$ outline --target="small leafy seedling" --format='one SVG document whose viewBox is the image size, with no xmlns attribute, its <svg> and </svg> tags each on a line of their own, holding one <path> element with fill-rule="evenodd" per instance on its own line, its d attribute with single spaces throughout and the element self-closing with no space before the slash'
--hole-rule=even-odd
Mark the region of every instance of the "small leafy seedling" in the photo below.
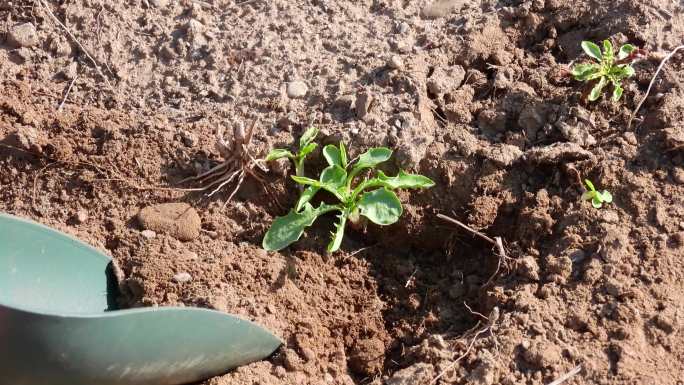
<svg viewBox="0 0 684 385">
<path fill-rule="evenodd" d="M 389 177 L 379 170 L 375 170 L 378 165 L 390 159 L 392 151 L 385 147 L 372 148 L 358 157 L 357 161 L 349 165 L 345 146 L 341 142 L 339 146 L 328 145 L 323 148 L 323 154 L 329 166 L 321 172 L 318 180 L 300 176 L 291 176 L 296 182 L 307 187 L 301 194 L 295 208 L 286 215 L 275 219 L 263 240 L 263 247 L 267 250 L 280 250 L 297 241 L 301 236 L 305 228 L 313 224 L 318 217 L 329 212 L 339 212 L 331 241 L 326 248 L 330 252 L 337 251 L 341 245 L 347 221 L 355 225 L 360 225 L 364 217 L 377 225 L 389 225 L 397 222 L 403 211 L 401 203 L 393 190 L 404 188 L 428 188 L 434 186 L 434 182 L 425 176 L 400 171 L 397 176 Z M 316 209 L 309 202 L 321 188 L 330 193 L 340 202 L 336 204 L 321 203 Z M 375 171 L 375 177 L 364 177 L 358 184 L 354 184 L 354 179 L 367 170 Z"/>
<path fill-rule="evenodd" d="M 588 101 L 595 101 L 600 97 L 603 90 L 610 82 L 613 86 L 612 100 L 618 102 L 623 93 L 622 80 L 634 76 L 635 71 L 631 64 L 636 58 L 638 51 L 633 45 L 629 44 L 622 45 L 619 50 L 616 59 L 612 43 L 608 40 L 603 40 L 603 52 L 596 43 L 588 41 L 583 41 L 580 45 L 587 55 L 598 61 L 598 63 L 587 63 L 575 65 L 571 73 L 576 80 L 587 82 L 596 82 L 588 97 Z"/>
<path fill-rule="evenodd" d="M 304 161 L 307 156 L 316 149 L 317 144 L 313 142 L 318 133 L 318 129 L 314 127 L 311 127 L 305 131 L 300 139 L 299 146 L 299 150 L 296 155 L 286 149 L 273 149 L 267 156 L 265 160 L 267 161 L 271 161 L 283 158 L 289 158 L 295 163 L 295 172 L 297 176 L 304 176 Z"/>
<path fill-rule="evenodd" d="M 611 193 L 606 190 L 600 192 L 596 190 L 593 184 L 589 179 L 585 179 L 585 183 L 588 189 L 582 196 L 582 200 L 590 200 L 594 208 L 601 208 L 604 203 L 612 203 L 613 198 Z"/>
</svg>

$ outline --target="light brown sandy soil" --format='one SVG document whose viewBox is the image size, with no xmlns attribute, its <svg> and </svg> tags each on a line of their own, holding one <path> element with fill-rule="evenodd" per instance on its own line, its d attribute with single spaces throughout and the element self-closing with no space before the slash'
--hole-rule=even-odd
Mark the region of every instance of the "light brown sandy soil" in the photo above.
<svg viewBox="0 0 684 385">
<path fill-rule="evenodd" d="M 568 384 L 681 384 L 684 379 L 684 266 L 684 68 L 679 54 L 667 66 L 631 130 L 626 129 L 629 113 L 644 93 L 662 54 L 683 42 L 683 7 L 670 0 L 619 0 L 449 1 L 441 7 L 411 0 L 248 0 L 167 1 L 155 0 L 45 2 L 98 63 L 99 70 L 36 1 L 0 1 L 0 210 L 28 217 L 75 235 L 109 252 L 127 275 L 122 301 L 127 306 L 174 305 L 203 306 L 234 313 L 270 328 L 287 343 L 272 359 L 246 366 L 204 384 L 546 384 L 580 364 L 583 369 Z M 228 190 L 211 198 L 153 187 L 172 185 L 221 159 L 214 149 L 217 129 L 258 120 L 252 151 L 259 157 L 273 146 L 291 146 L 309 124 L 320 126 L 324 143 L 345 140 L 354 156 L 371 146 L 386 145 L 396 150 L 390 172 L 402 167 L 431 176 L 439 185 L 428 191 L 401 195 L 407 213 L 396 226 L 349 233 L 341 252 L 327 256 L 324 251 L 331 220 L 316 223 L 301 242 L 278 254 L 262 251 L 260 241 L 271 220 L 294 202 L 296 190 L 283 176 L 288 168 L 271 164 L 267 190 L 249 177 L 235 199 L 222 209 Z M 618 44 L 628 41 L 652 53 L 636 66 L 638 77 L 628 82 L 622 103 L 605 100 L 589 105 L 582 101 L 583 86 L 562 75 L 572 61 L 582 60 L 579 41 L 609 39 Z M 136 215 L 143 207 L 162 202 L 187 202 L 198 211 L 202 229 L 183 242 L 164 232 L 146 237 Z M 597 211 L 582 200 L 575 170 L 612 192 L 616 202 Z M 497 273 L 498 257 L 492 245 L 436 218 L 437 213 L 448 214 L 487 234 L 504 238 L 508 256 Z M 286 84 L 301 80 L 309 87 L 304 98 L 289 98 Z M 25 47 L 18 47 L 14 27 L 31 22 L 37 33 L 23 35 Z M 193 280 L 180 284 L 173 276 L 188 272 Z M 311 170 L 320 166 L 320 154 L 313 154 Z M 72 80 L 73 86 L 61 110 L 57 110 Z"/>
</svg>

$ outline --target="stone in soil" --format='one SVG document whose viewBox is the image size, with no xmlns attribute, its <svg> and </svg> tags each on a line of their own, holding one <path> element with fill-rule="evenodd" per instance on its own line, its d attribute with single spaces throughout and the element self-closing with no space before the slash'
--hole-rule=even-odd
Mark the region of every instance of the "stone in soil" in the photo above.
<svg viewBox="0 0 684 385">
<path fill-rule="evenodd" d="M 81 224 L 87 221 L 89 217 L 88 212 L 85 210 L 78 210 L 74 215 L 72 218 L 75 224 Z"/>
<path fill-rule="evenodd" d="M 435 371 L 432 364 L 424 363 L 419 363 L 398 371 L 389 379 L 386 382 L 387 385 L 406 385 L 429 384 L 435 376 Z"/>
<path fill-rule="evenodd" d="M 371 376 L 381 373 L 384 362 L 385 347 L 383 342 L 376 338 L 369 338 L 357 341 L 350 356 L 349 364 L 351 369 L 356 373 Z"/>
<path fill-rule="evenodd" d="M 372 95 L 367 92 L 362 92 L 357 95 L 355 103 L 356 111 L 356 115 L 358 119 L 363 119 L 367 115 L 373 100 Z"/>
<path fill-rule="evenodd" d="M 302 81 L 293 81 L 288 83 L 286 92 L 289 98 L 302 98 L 307 95 L 308 90 L 308 86 Z"/>
<path fill-rule="evenodd" d="M 38 154 L 42 153 L 43 147 L 47 144 L 47 140 L 44 135 L 31 126 L 18 125 L 17 130 L 13 133 L 13 138 L 16 143 L 18 147 L 31 152 L 38 153 Z"/>
<path fill-rule="evenodd" d="M 463 2 L 460 0 L 435 0 L 423 8 L 421 13 L 424 18 L 429 19 L 435 19 L 444 17 L 451 13 L 458 4 Z"/>
<path fill-rule="evenodd" d="M 201 220 L 195 209 L 185 203 L 167 203 L 147 207 L 143 209 L 138 213 L 137 217 L 143 229 L 168 234 L 182 241 L 190 241 L 199 237 L 201 224 Z"/>
<path fill-rule="evenodd" d="M 192 277 L 189 273 L 185 272 L 181 272 L 176 274 L 172 277 L 172 281 L 179 283 L 184 283 L 192 281 Z"/>
<path fill-rule="evenodd" d="M 36 29 L 32 23 L 26 23 L 17 25 L 9 29 L 8 34 L 7 33 L 8 42 L 11 46 L 18 47 L 31 47 L 37 45 L 39 41 L 38 35 Z"/>
</svg>

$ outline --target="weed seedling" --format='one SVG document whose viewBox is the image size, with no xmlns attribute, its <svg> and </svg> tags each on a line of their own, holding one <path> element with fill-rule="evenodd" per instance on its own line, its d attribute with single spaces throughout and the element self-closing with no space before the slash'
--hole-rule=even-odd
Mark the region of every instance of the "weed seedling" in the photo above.
<svg viewBox="0 0 684 385">
<path fill-rule="evenodd" d="M 582 200 L 590 200 L 594 208 L 601 208 L 604 203 L 611 203 L 613 199 L 612 194 L 606 190 L 602 192 L 597 191 L 591 181 L 585 178 L 585 183 L 588 189 L 582 196 Z"/>
<path fill-rule="evenodd" d="M 299 150 L 296 155 L 286 149 L 273 149 L 267 156 L 265 160 L 267 161 L 271 161 L 283 158 L 289 158 L 295 163 L 295 172 L 297 176 L 304 176 L 304 161 L 307 156 L 316 149 L 317 144 L 313 142 L 318 133 L 318 129 L 314 127 L 311 127 L 307 130 L 306 130 L 300 139 L 299 146 Z"/>
<path fill-rule="evenodd" d="M 403 211 L 401 203 L 393 190 L 404 188 L 428 188 L 434 186 L 434 182 L 425 176 L 400 171 L 397 176 L 391 177 L 376 169 L 377 165 L 390 159 L 392 151 L 385 147 L 372 148 L 358 157 L 357 161 L 349 165 L 345 146 L 341 142 L 339 146 L 328 145 L 323 148 L 323 154 L 329 166 L 321 172 L 318 180 L 308 178 L 301 175 L 292 176 L 293 180 L 307 188 L 302 192 L 295 208 L 286 215 L 275 219 L 263 240 L 263 248 L 267 250 L 280 250 L 297 241 L 301 236 L 305 228 L 313 224 L 318 217 L 329 212 L 338 212 L 337 219 L 331 242 L 326 246 L 329 252 L 337 251 L 341 244 L 347 222 L 357 225 L 365 218 L 378 225 L 389 225 L 397 222 Z M 309 202 L 321 188 L 330 193 L 338 200 L 338 204 L 321 203 L 316 209 Z M 376 176 L 369 178 L 364 176 L 357 185 L 353 182 L 361 173 L 368 170 Z"/>
<path fill-rule="evenodd" d="M 608 40 L 603 40 L 603 52 L 596 43 L 588 41 L 583 41 L 580 45 L 587 55 L 599 62 L 597 63 L 587 63 L 575 65 L 571 73 L 576 80 L 596 83 L 592 89 L 588 97 L 588 101 L 595 101 L 600 97 L 603 90 L 610 82 L 613 88 L 612 100 L 617 102 L 621 97 L 623 93 L 622 80 L 634 76 L 635 71 L 631 64 L 636 58 L 639 51 L 633 45 L 627 44 L 621 46 L 616 58 L 612 43 Z"/>
</svg>

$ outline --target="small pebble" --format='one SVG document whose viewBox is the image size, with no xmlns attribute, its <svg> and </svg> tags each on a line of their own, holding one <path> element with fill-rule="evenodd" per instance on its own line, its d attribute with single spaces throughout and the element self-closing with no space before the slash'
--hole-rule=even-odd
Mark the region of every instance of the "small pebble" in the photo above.
<svg viewBox="0 0 684 385">
<path fill-rule="evenodd" d="M 186 272 L 182 272 L 174 275 L 172 279 L 175 282 L 180 283 L 184 283 L 188 282 L 192 280 L 192 276 L 188 273 Z"/>
<path fill-rule="evenodd" d="M 435 19 L 444 17 L 451 13 L 455 7 L 458 3 L 458 0 L 435 0 L 423 8 L 421 13 L 424 18 L 429 19 Z"/>
<path fill-rule="evenodd" d="M 184 130 L 180 132 L 180 135 L 184 144 L 188 147 L 193 147 L 197 142 L 197 136 L 194 134 L 188 131 Z"/>
<path fill-rule="evenodd" d="M 200 236 L 201 220 L 196 210 L 185 203 L 166 203 L 145 207 L 138 213 L 137 217 L 143 230 L 150 230 L 168 234 L 182 241 L 192 241 Z"/>
<path fill-rule="evenodd" d="M 141 233 L 142 236 L 148 239 L 152 239 L 156 238 L 156 232 L 151 230 L 143 230 Z"/>
<path fill-rule="evenodd" d="M 403 61 L 400 56 L 396 55 L 392 55 L 389 59 L 387 64 L 389 68 L 396 69 L 394 70 L 399 70 L 403 69 L 404 65 Z"/>
<path fill-rule="evenodd" d="M 18 48 L 21 47 L 29 47 L 37 45 L 39 41 L 38 35 L 36 29 L 33 24 L 29 22 L 12 27 L 8 32 L 8 42 L 9 44 Z"/>
<path fill-rule="evenodd" d="M 77 62 L 73 61 L 75 62 L 70 63 L 62 72 L 63 76 L 67 79 L 71 80 L 75 78 L 77 78 L 76 77 L 78 73 L 78 67 Z"/>
<path fill-rule="evenodd" d="M 303 98 L 307 94 L 308 90 L 308 86 L 302 81 L 293 81 L 287 84 L 287 94 L 289 98 Z"/>
<path fill-rule="evenodd" d="M 672 175 L 675 182 L 679 184 L 684 185 L 684 168 L 674 168 L 672 172 Z"/>
<path fill-rule="evenodd" d="M 84 223 L 88 220 L 89 216 L 87 211 L 83 210 L 79 210 L 74 216 L 73 219 L 76 224 L 80 224 Z"/>
<path fill-rule="evenodd" d="M 363 119 L 367 114 L 373 99 L 371 94 L 367 92 L 358 93 L 355 104 L 356 111 L 356 115 L 358 119 Z"/>
</svg>

